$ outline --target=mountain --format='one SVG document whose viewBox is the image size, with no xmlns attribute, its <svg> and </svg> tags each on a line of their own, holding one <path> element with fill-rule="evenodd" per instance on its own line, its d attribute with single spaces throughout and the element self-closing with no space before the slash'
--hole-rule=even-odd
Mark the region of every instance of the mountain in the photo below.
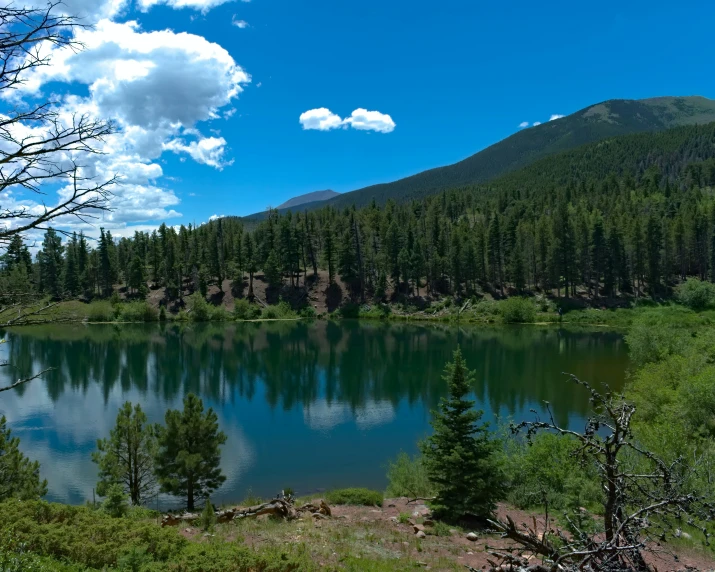
<svg viewBox="0 0 715 572">
<path fill-rule="evenodd" d="M 321 191 L 317 191 L 305 194 L 292 198 L 278 206 L 277 209 L 286 209 L 295 207 L 309 203 L 315 203 L 324 201 L 336 197 L 340 194 L 332 190 L 325 190 Z"/>
<path fill-rule="evenodd" d="M 391 199 L 399 202 L 424 196 L 452 188 L 483 183 L 522 169 L 545 157 L 617 136 L 637 133 L 662 131 L 673 127 L 715 122 L 715 101 L 699 96 L 677 97 L 667 96 L 638 100 L 613 99 L 593 105 L 565 117 L 522 130 L 455 164 L 428 170 L 394 182 L 375 185 L 343 194 L 326 201 L 300 204 L 305 209 L 319 208 L 329 205 L 339 209 L 351 206 L 367 206 L 374 198 L 380 205 Z M 262 213 L 247 218 L 263 219 Z"/>
</svg>

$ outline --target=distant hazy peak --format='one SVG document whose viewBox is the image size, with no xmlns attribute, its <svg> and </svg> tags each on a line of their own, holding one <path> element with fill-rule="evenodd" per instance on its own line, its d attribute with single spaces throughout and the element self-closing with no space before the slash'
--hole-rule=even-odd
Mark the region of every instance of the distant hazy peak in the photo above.
<svg viewBox="0 0 715 572">
<path fill-rule="evenodd" d="M 278 206 L 277 209 L 281 209 L 295 207 L 303 204 L 328 200 L 340 194 L 332 190 L 323 190 L 321 191 L 315 191 L 292 198 Z"/>
</svg>

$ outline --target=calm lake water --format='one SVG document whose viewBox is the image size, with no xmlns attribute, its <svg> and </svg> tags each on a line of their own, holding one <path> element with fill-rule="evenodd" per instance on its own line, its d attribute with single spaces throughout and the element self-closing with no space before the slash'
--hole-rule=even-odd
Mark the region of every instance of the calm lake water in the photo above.
<svg viewBox="0 0 715 572">
<path fill-rule="evenodd" d="M 167 408 L 180 408 L 183 395 L 193 391 L 217 411 L 221 428 L 228 436 L 221 463 L 228 480 L 212 499 L 218 502 L 237 502 L 250 491 L 265 497 L 289 486 L 301 494 L 328 488 L 350 486 L 385 487 L 385 463 L 401 450 L 416 452 L 416 442 L 430 431 L 429 415 L 447 389 L 441 371 L 459 343 L 470 368 L 477 371 L 474 394 L 487 419 L 512 417 L 516 420 L 534 416 L 530 409 L 543 410 L 543 401 L 550 402 L 560 423 L 574 427 L 581 425 L 588 408 L 586 392 L 566 381 L 563 371 L 620 390 L 628 364 L 626 345 L 619 334 L 532 327 L 489 328 L 319 321 L 217 325 L 118 325 L 114 326 L 54 325 L 5 331 L 7 343 L 0 347 L 0 360 L 10 360 L 12 368 L 0 368 L 0 385 L 50 366 L 56 368 L 43 378 L 0 396 L 0 408 L 27 455 L 41 462 L 42 475 L 49 481 L 49 500 L 79 504 L 91 498 L 97 471 L 90 458 L 97 439 L 108 435 L 123 401 L 140 402 L 151 421 L 161 422 Z"/>
</svg>

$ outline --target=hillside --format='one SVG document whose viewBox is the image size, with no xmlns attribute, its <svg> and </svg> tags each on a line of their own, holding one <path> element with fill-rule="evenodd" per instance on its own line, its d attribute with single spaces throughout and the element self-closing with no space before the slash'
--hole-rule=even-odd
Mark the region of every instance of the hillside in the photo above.
<svg viewBox="0 0 715 572">
<path fill-rule="evenodd" d="M 339 193 L 332 190 L 325 190 L 321 191 L 317 191 L 301 195 L 294 197 L 276 207 L 278 210 L 292 208 L 309 203 L 320 202 L 339 196 Z"/>
<path fill-rule="evenodd" d="M 368 205 L 374 198 L 380 205 L 390 199 L 401 201 L 422 197 L 442 190 L 484 183 L 521 169 L 541 159 L 591 143 L 623 135 L 646 132 L 661 131 L 680 126 L 715 122 L 715 101 L 700 96 L 676 97 L 669 96 L 638 100 L 615 99 L 593 105 L 565 117 L 523 130 L 455 164 L 426 171 L 394 182 L 375 185 L 340 195 L 326 202 L 302 203 L 301 207 L 311 209 L 329 205 L 339 209 L 354 205 L 359 207 Z M 247 218 L 263 219 L 261 213 Z"/>
</svg>

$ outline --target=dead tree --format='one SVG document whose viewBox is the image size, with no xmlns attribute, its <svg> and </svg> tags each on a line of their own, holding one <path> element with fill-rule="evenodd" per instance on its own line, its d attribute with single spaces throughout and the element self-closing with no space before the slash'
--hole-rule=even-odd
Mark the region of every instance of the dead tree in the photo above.
<svg viewBox="0 0 715 572">
<path fill-rule="evenodd" d="M 490 521 L 503 537 L 516 543 L 512 550 L 491 552 L 501 563 L 518 570 L 650 571 L 644 555 L 648 551 L 663 550 L 662 544 L 685 523 L 701 530 L 707 543 L 709 533 L 703 524 L 715 517 L 715 507 L 703 496 L 688 489 L 687 476 L 698 467 L 687 466 L 683 459 L 666 462 L 643 447 L 633 435 L 631 423 L 637 408 L 622 397 L 608 392 L 603 394 L 574 376 L 570 376 L 571 380 L 589 391 L 593 412 L 582 432 L 561 428 L 555 421 L 550 406 L 546 404 L 548 421 L 537 420 L 512 426 L 514 434 L 525 431 L 527 439 L 544 430 L 575 440 L 577 445 L 574 453 L 582 464 L 595 466 L 603 492 L 603 530 L 595 533 L 584 530 L 567 515 L 570 531 L 551 528 L 547 517 L 546 530 L 538 531 L 536 525 L 518 527 L 512 519 Z M 522 557 L 527 553 L 541 557 L 541 565 Z"/>
<path fill-rule="evenodd" d="M 49 2 L 45 8 L 25 7 L 10 2 L 0 7 L 0 97 L 15 104 L 0 114 L 0 247 L 14 236 L 34 229 L 46 229 L 49 222 L 60 217 L 74 216 L 85 222 L 97 216 L 98 212 L 109 210 L 108 200 L 116 177 L 96 182 L 84 160 L 89 156 L 101 154 L 100 143 L 115 131 L 114 123 L 83 115 L 65 116 L 56 101 L 32 103 L 21 102 L 10 93 L 23 86 L 37 69 L 50 65 L 53 52 L 57 49 L 81 50 L 82 46 L 73 35 L 75 29 L 84 27 L 77 18 L 63 14 L 58 2 Z M 23 192 L 43 198 L 45 183 L 64 184 L 63 193 L 54 201 L 40 210 L 16 205 L 10 201 L 10 193 L 16 198 Z"/>
</svg>

